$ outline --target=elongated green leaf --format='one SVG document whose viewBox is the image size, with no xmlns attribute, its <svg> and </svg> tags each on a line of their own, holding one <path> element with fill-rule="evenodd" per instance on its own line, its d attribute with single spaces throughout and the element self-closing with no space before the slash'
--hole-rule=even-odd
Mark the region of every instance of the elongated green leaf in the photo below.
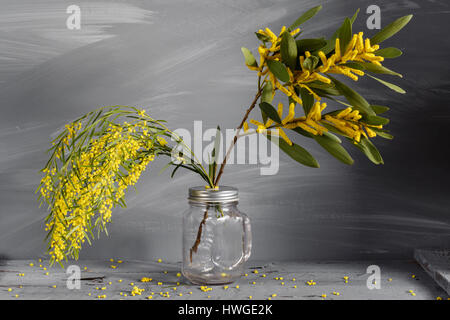
<svg viewBox="0 0 450 320">
<path fill-rule="evenodd" d="M 335 43 L 336 39 L 340 34 L 342 28 L 345 28 L 346 21 L 344 20 L 343 24 L 337 29 L 333 35 L 327 42 L 326 46 L 322 48 L 322 50 L 326 55 L 335 49 Z M 355 21 L 360 10 L 361 9 L 357 9 L 357 10 L 350 20 L 351 24 Z"/>
<path fill-rule="evenodd" d="M 332 140 L 338 143 L 342 143 L 342 140 L 340 138 L 333 134 L 329 132 L 323 132 L 323 135 Z"/>
<path fill-rule="evenodd" d="M 396 20 L 381 30 L 374 36 L 370 39 L 370 41 L 372 45 L 380 43 L 391 37 L 401 30 L 403 27 L 407 25 L 413 16 L 414 15 L 407 15 Z"/>
<path fill-rule="evenodd" d="M 300 91 L 300 95 L 302 100 L 303 106 L 304 111 L 305 115 L 308 115 L 310 111 L 313 106 L 314 102 L 314 98 L 312 94 L 305 88 L 301 88 Z"/>
<path fill-rule="evenodd" d="M 372 110 L 377 114 L 381 114 L 388 111 L 389 109 L 390 111 L 390 108 L 385 106 L 373 105 L 371 105 Z"/>
<path fill-rule="evenodd" d="M 331 138 L 327 136 L 315 136 L 314 138 L 319 145 L 320 145 L 327 151 L 337 159 L 344 163 L 348 165 L 352 165 L 354 161 L 348 153 L 341 145 L 340 143 Z"/>
<path fill-rule="evenodd" d="M 211 153 L 212 160 L 210 164 L 210 171 L 209 175 L 211 180 L 214 181 L 216 175 L 218 159 L 220 151 L 219 148 L 220 148 L 221 140 L 221 131 L 219 126 L 217 126 L 216 135 L 214 145 L 214 147 Z"/>
<path fill-rule="evenodd" d="M 381 129 L 375 128 L 370 128 L 378 134 L 376 135 L 386 139 L 391 140 L 395 137 L 394 136 L 385 131 Z"/>
<path fill-rule="evenodd" d="M 283 62 L 292 69 L 295 69 L 297 61 L 297 46 L 295 41 L 291 34 L 288 32 L 284 32 L 282 36 L 282 38 L 280 46 L 281 57 Z"/>
<path fill-rule="evenodd" d="M 327 44 L 323 47 L 322 46 L 321 51 L 323 51 L 325 55 L 327 55 L 335 49 L 335 41 L 337 37 L 337 33 L 336 35 L 331 38 L 332 39 L 327 40 Z"/>
<path fill-rule="evenodd" d="M 358 8 L 350 20 L 351 22 L 352 25 L 355 21 L 357 17 L 360 10 L 359 8 Z"/>
<path fill-rule="evenodd" d="M 332 132 L 348 138 L 350 139 L 350 137 L 345 133 L 333 126 L 325 122 L 321 122 L 321 125 L 328 129 L 328 130 Z"/>
<path fill-rule="evenodd" d="M 241 47 L 241 50 L 244 56 L 245 60 L 245 62 L 247 66 L 258 67 L 256 60 L 250 50 L 244 47 Z"/>
<path fill-rule="evenodd" d="M 173 164 L 170 162 L 168 163 L 160 170 L 158 174 L 162 174 L 165 170 L 171 166 Z"/>
<path fill-rule="evenodd" d="M 352 24 L 349 18 L 346 18 L 339 32 L 340 48 L 342 54 L 344 53 L 352 37 Z"/>
<path fill-rule="evenodd" d="M 316 94 L 322 97 L 326 97 L 330 95 L 333 96 L 338 96 L 342 94 L 336 89 L 334 84 L 327 84 L 316 82 L 312 82 L 307 85 L 316 93 Z"/>
<path fill-rule="evenodd" d="M 355 146 L 365 154 L 369 160 L 378 165 L 379 164 L 384 164 L 384 162 L 381 155 L 378 150 L 373 144 L 370 140 L 363 136 L 362 135 L 360 143 L 355 144 Z"/>
<path fill-rule="evenodd" d="M 303 53 L 306 51 L 312 52 L 320 49 L 326 45 L 327 41 L 323 38 L 320 38 L 316 39 L 301 39 L 296 41 L 296 44 L 298 53 Z"/>
<path fill-rule="evenodd" d="M 365 116 L 362 118 L 364 122 L 370 125 L 386 125 L 389 123 L 389 119 L 375 115 L 371 115 L 369 116 Z"/>
<path fill-rule="evenodd" d="M 316 168 L 320 167 L 316 159 L 305 149 L 298 145 L 294 143 L 290 145 L 281 138 L 275 139 L 268 133 L 267 138 L 278 145 L 281 150 L 294 160 L 306 166 Z"/>
<path fill-rule="evenodd" d="M 322 6 L 320 5 L 310 9 L 300 16 L 289 28 L 290 31 L 294 30 L 296 28 L 305 22 L 310 19 L 319 12 L 322 8 Z"/>
<path fill-rule="evenodd" d="M 387 47 L 389 48 L 385 48 L 375 51 L 374 53 L 375 55 L 380 56 L 386 58 L 396 58 L 402 55 L 403 54 L 401 50 L 397 48 L 393 47 Z"/>
<path fill-rule="evenodd" d="M 369 103 L 360 95 L 355 91 L 336 79 L 335 78 L 328 75 L 328 77 L 332 80 L 335 85 L 337 90 L 339 90 L 342 95 L 344 95 L 347 100 L 353 107 L 361 112 L 361 113 L 369 115 L 375 115 L 374 111 L 371 109 Z"/>
<path fill-rule="evenodd" d="M 370 72 L 382 74 L 386 74 L 398 76 L 401 78 L 403 77 L 402 75 L 383 66 L 376 65 L 376 64 L 364 62 L 358 62 L 357 64 L 361 65 L 364 69 L 362 69 Z"/>
<path fill-rule="evenodd" d="M 217 126 L 216 133 L 215 141 L 214 143 L 214 147 L 211 153 L 212 159 L 213 162 L 216 163 L 219 155 L 219 150 L 221 142 L 221 131 L 219 126 Z"/>
<path fill-rule="evenodd" d="M 291 130 L 297 133 L 309 138 L 313 138 L 314 136 L 314 135 L 299 127 L 295 127 L 297 128 L 291 129 Z"/>
<path fill-rule="evenodd" d="M 323 89 L 335 88 L 335 85 L 332 83 L 325 83 L 318 81 L 311 81 L 313 82 L 308 82 L 308 87 Z"/>
<path fill-rule="evenodd" d="M 260 109 L 264 112 L 264 114 L 277 123 L 281 123 L 281 120 L 275 108 L 270 104 L 266 102 L 263 102 L 259 104 Z"/>
<path fill-rule="evenodd" d="M 350 61 L 352 62 L 347 62 L 343 64 L 340 65 L 344 66 L 354 69 L 361 70 L 365 70 L 365 66 L 364 68 L 363 66 L 360 62 Z"/>
<path fill-rule="evenodd" d="M 267 81 L 264 86 L 263 89 L 261 96 L 261 102 L 264 102 L 271 103 L 273 98 L 273 87 L 272 82 L 268 81 Z"/>
<path fill-rule="evenodd" d="M 368 76 L 381 83 L 391 89 L 399 93 L 404 94 L 406 93 L 406 91 L 400 87 L 396 85 L 380 79 L 368 74 Z"/>
<path fill-rule="evenodd" d="M 260 101 L 263 102 L 271 103 L 273 98 L 273 86 L 271 82 L 269 81 L 267 81 L 264 86 L 262 92 Z M 267 120 L 267 116 L 261 108 L 261 114 L 264 124 Z"/>
<path fill-rule="evenodd" d="M 288 71 L 287 70 L 283 63 L 280 62 L 275 60 L 267 60 L 267 64 L 270 71 L 271 72 L 275 75 L 275 77 L 284 82 L 288 82 L 290 80 Z"/>
</svg>

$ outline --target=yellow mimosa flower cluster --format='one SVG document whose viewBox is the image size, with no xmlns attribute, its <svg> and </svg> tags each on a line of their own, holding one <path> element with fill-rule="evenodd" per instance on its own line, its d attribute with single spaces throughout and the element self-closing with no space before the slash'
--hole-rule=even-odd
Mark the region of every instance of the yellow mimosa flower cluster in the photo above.
<svg viewBox="0 0 450 320">
<path fill-rule="evenodd" d="M 382 125 L 370 125 L 358 120 L 362 118 L 358 110 L 354 110 L 349 107 L 339 112 L 336 116 L 329 115 L 325 115 L 325 120 L 354 140 L 354 141 L 359 142 L 362 134 L 365 138 L 371 137 L 375 137 L 376 133 L 370 128 L 382 129 Z"/>
<path fill-rule="evenodd" d="M 293 143 L 282 129 L 294 129 L 298 127 L 302 128 L 302 129 L 315 135 L 321 135 L 328 130 L 319 124 L 319 123 L 322 118 L 321 113 L 326 107 L 326 103 L 316 102 L 311 110 L 306 117 L 304 116 L 295 119 L 295 104 L 291 103 L 289 106 L 289 111 L 287 116 L 282 120 L 280 124 L 274 124 L 273 119 L 268 119 L 265 124 L 262 123 L 253 119 L 249 122 L 257 126 L 256 132 L 260 133 L 271 133 L 281 137 L 283 139 L 290 145 Z M 277 111 L 280 118 L 282 118 L 283 110 L 283 104 L 279 102 Z"/>
<path fill-rule="evenodd" d="M 289 81 L 283 84 L 270 69 L 266 61 L 270 60 L 281 61 L 281 45 L 283 33 L 288 32 L 287 27 L 282 27 L 281 31 L 278 36 L 268 28 L 258 31 L 257 34 L 264 37 L 265 41 L 257 48 L 260 58 L 258 66 L 246 66 L 252 70 L 258 71 L 258 76 L 263 77 L 263 83 L 270 82 L 272 90 L 272 100 L 277 90 L 290 98 L 289 111 L 288 115 L 282 120 L 281 124 L 274 124 L 273 120 L 269 119 L 264 123 L 251 119 L 250 123 L 255 124 L 257 133 L 270 133 L 278 135 L 290 145 L 293 143 L 282 129 L 294 129 L 298 127 L 314 135 L 321 135 L 328 130 L 320 124 L 324 122 L 337 128 L 359 143 L 361 135 L 368 137 L 373 137 L 377 135 L 368 125 L 360 122 L 361 116 L 358 111 L 351 108 L 346 109 L 336 116 L 326 115 L 323 120 L 321 113 L 326 107 L 326 103 L 320 103 L 321 98 L 309 84 L 321 83 L 325 85 L 331 85 L 331 80 L 325 74 L 341 74 L 357 81 L 359 76 L 363 76 L 365 72 L 345 64 L 352 62 L 368 62 L 380 66 L 384 58 L 375 54 L 380 45 L 371 45 L 369 38 L 364 39 L 362 31 L 353 35 L 345 50 L 341 53 L 340 39 L 336 37 L 334 53 L 328 56 L 321 50 L 314 53 L 318 65 L 311 69 L 305 66 L 305 60 L 314 56 L 311 52 L 306 51 L 298 57 L 300 70 L 294 70 L 285 65 L 286 70 L 289 75 Z M 316 101 L 307 115 L 295 118 L 296 104 L 304 105 L 298 93 L 300 88 L 304 88 L 313 96 Z M 283 106 L 280 102 L 278 106 L 278 114 L 281 120 L 283 111 Z M 298 34 L 301 29 L 295 29 L 289 33 L 293 36 Z M 249 131 L 249 126 L 246 121 L 243 126 L 244 131 Z M 378 128 L 382 126 L 372 126 Z"/>
<path fill-rule="evenodd" d="M 379 45 L 375 45 L 371 46 L 370 39 L 366 38 L 364 41 L 363 32 L 359 32 L 358 34 L 354 34 L 345 51 L 341 53 L 340 46 L 340 40 L 338 37 L 335 41 L 335 53 L 327 59 L 326 55 L 320 50 L 318 54 L 322 62 L 322 66 L 318 67 L 316 71 L 323 73 L 333 73 L 345 75 L 357 82 L 358 76 L 363 76 L 364 72 L 358 69 L 343 65 L 349 62 L 355 61 L 362 62 L 369 62 L 379 66 L 381 66 L 381 61 L 385 61 L 383 57 L 375 55 L 374 52 L 379 49 Z"/>
<path fill-rule="evenodd" d="M 167 143 L 164 139 L 155 133 L 154 123 L 149 124 L 143 111 L 139 111 L 139 117 L 144 117 L 130 123 L 126 122 L 119 124 L 104 120 L 101 130 L 96 134 L 96 126 L 82 131 L 82 121 L 66 125 L 65 133 L 58 143 L 54 143 L 55 158 L 59 159 L 60 165 L 55 161 L 41 171 L 45 173 L 40 186 L 40 195 L 50 206 L 51 212 L 46 222 L 46 229 L 49 233 L 49 253 L 54 261 L 62 261 L 67 255 L 77 257 L 82 245 L 86 240 L 90 243 L 89 234 L 93 237 L 92 231 L 94 227 L 100 230 L 106 230 L 105 225 L 111 221 L 112 208 L 118 204 L 124 205 L 123 197 L 127 188 L 136 184 L 140 176 L 150 162 L 154 160 L 157 151 L 166 148 Z M 76 145 L 82 139 L 89 140 L 86 144 Z M 87 135 L 92 129 L 93 134 L 89 137 Z"/>
</svg>

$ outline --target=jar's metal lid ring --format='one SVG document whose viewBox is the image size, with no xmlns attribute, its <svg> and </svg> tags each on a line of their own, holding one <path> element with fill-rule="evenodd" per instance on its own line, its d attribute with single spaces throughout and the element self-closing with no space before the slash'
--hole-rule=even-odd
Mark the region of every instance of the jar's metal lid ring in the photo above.
<svg viewBox="0 0 450 320">
<path fill-rule="evenodd" d="M 203 186 L 193 187 L 189 188 L 189 193 L 188 200 L 191 201 L 203 203 L 212 203 L 231 202 L 239 200 L 238 193 L 238 189 L 233 187 L 221 186 L 217 189 L 207 189 Z"/>
</svg>

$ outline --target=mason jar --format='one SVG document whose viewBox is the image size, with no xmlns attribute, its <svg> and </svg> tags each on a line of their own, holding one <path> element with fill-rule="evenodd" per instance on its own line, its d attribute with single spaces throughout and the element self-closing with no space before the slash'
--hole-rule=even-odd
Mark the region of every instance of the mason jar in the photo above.
<svg viewBox="0 0 450 320">
<path fill-rule="evenodd" d="M 189 209 L 183 213 L 183 255 L 182 274 L 190 281 L 195 284 L 224 284 L 233 282 L 241 276 L 243 272 L 244 264 L 250 256 L 252 244 L 250 220 L 246 215 L 240 212 L 237 206 L 238 202 L 238 189 L 231 187 L 222 186 L 218 189 L 207 189 L 203 187 L 193 187 L 189 189 Z"/>
</svg>

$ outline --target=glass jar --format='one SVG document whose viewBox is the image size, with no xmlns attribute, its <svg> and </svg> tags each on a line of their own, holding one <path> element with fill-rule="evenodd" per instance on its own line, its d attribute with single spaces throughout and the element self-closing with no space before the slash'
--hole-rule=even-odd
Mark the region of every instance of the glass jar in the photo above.
<svg viewBox="0 0 450 320">
<path fill-rule="evenodd" d="M 238 189 L 231 187 L 222 186 L 218 189 L 205 189 L 205 187 L 194 187 L 189 189 L 189 209 L 183 213 L 183 259 L 182 272 L 184 276 L 194 284 L 224 284 L 233 282 L 242 275 L 244 263 L 250 258 L 252 244 L 251 239 L 251 228 L 249 218 L 237 209 L 238 199 Z"/>
</svg>

